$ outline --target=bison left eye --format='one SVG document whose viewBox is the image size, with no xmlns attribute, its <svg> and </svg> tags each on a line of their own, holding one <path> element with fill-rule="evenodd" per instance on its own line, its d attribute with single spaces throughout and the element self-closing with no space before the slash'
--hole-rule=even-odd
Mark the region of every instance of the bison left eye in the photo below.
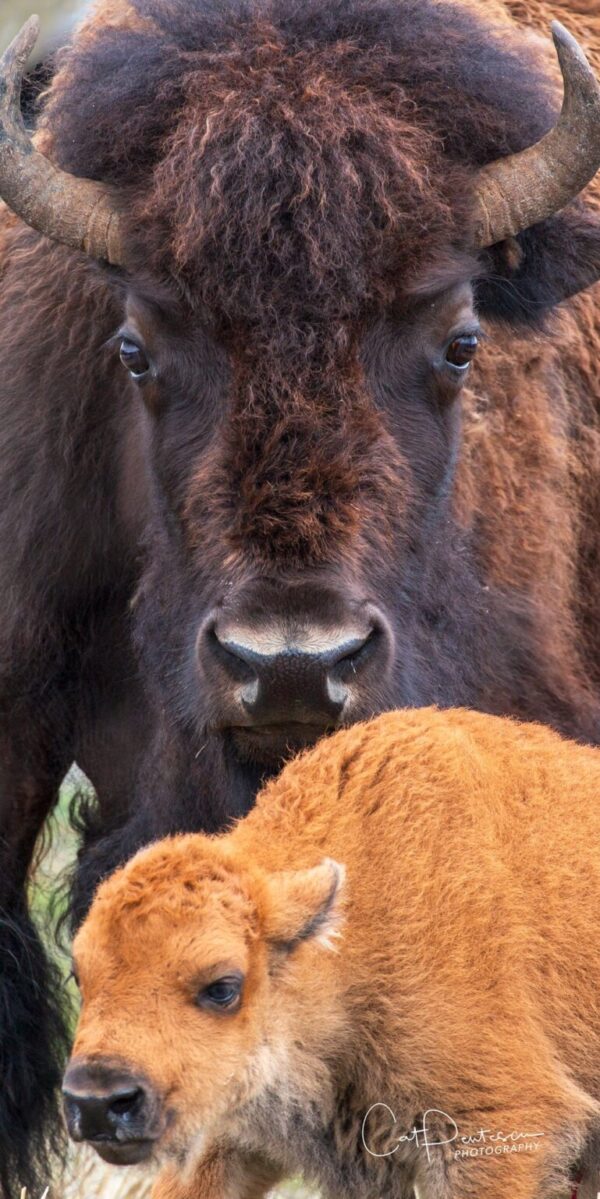
<svg viewBox="0 0 600 1199">
<path fill-rule="evenodd" d="M 475 356 L 479 343 L 479 339 L 476 333 L 472 333 L 462 335 L 452 340 L 447 347 L 445 356 L 447 363 L 456 369 L 463 371 L 467 369 Z"/>
<path fill-rule="evenodd" d="M 123 337 L 120 344 L 120 359 L 123 365 L 129 372 L 132 378 L 139 381 L 147 375 L 150 367 L 147 357 L 143 349 L 137 344 L 127 337 Z"/>
<path fill-rule="evenodd" d="M 199 1006 L 215 1010 L 230 1011 L 237 1010 L 240 1004 L 243 981 L 241 975 L 231 975 L 217 980 L 201 990 L 198 996 L 197 1001 Z"/>
</svg>

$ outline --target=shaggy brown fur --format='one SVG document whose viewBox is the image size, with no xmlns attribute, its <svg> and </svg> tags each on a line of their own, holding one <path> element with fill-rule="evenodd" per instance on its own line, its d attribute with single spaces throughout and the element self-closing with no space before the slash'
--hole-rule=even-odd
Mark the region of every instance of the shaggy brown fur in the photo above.
<svg viewBox="0 0 600 1199">
<path fill-rule="evenodd" d="M 166 840 L 145 850 L 101 888 L 73 947 L 84 1003 L 65 1086 L 92 1095 L 117 1062 L 122 1085 L 144 1078 L 147 1134 L 156 1137 L 146 1154 L 164 1163 L 152 1199 L 240 1199 L 265 1193 L 275 1178 L 300 1169 L 330 1196 L 408 1198 L 414 1186 L 421 1199 L 566 1199 L 570 1167 L 584 1170 L 584 1196 L 596 1194 L 598 1162 L 589 1155 L 600 1121 L 600 977 L 595 949 L 600 931 L 600 751 L 579 747 L 542 728 L 462 711 L 429 710 L 389 714 L 340 734 L 295 761 L 259 796 L 256 808 L 232 832 L 215 839 L 200 835 Z M 229 1013 L 205 1006 L 204 987 L 237 971 L 244 977 L 241 1003 Z M 410 1130 L 429 1128 L 430 1154 Z"/>
<path fill-rule="evenodd" d="M 304 675 L 278 672 L 284 710 L 274 730 L 240 729 L 230 711 L 231 691 L 211 667 L 205 635 L 217 613 L 256 627 L 275 618 L 334 622 L 373 609 L 380 638 L 374 658 L 345 663 L 355 691 L 339 719 L 347 724 L 392 707 L 437 702 L 537 718 L 583 740 L 599 740 L 598 554 L 600 454 L 596 352 L 600 333 L 596 292 L 575 296 L 600 274 L 597 192 L 511 243 L 474 258 L 470 246 L 470 184 L 479 165 L 531 143 L 551 125 L 558 107 L 556 65 L 546 42 L 519 28 L 494 5 L 433 0 L 113 1 L 99 6 L 63 54 L 41 115 L 38 137 L 46 152 L 76 174 L 113 182 L 120 190 L 132 270 L 126 277 L 42 240 L 6 214 L 0 219 L 0 881 L 1 927 L 0 1069 L 10 1080 L 0 1096 L 0 1188 L 46 1185 L 42 1131 L 59 1071 L 53 989 L 23 899 L 35 839 L 70 761 L 76 758 L 99 790 L 99 813 L 84 815 L 85 845 L 72 898 L 77 921 L 101 877 L 150 838 L 174 831 L 218 828 L 250 807 L 259 784 L 292 752 L 335 722 L 313 712 Z M 459 379 L 443 365 L 450 338 L 479 320 L 486 336 L 471 372 Z M 525 14 L 543 33 L 557 14 L 595 51 L 599 19 L 532 2 Z M 143 345 L 153 368 L 144 386 L 134 384 L 117 361 L 121 329 Z"/>
</svg>

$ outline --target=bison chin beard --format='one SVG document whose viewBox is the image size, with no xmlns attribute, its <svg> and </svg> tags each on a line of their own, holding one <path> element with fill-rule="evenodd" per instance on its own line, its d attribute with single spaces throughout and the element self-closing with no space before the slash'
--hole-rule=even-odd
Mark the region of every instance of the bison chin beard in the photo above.
<svg viewBox="0 0 600 1199">
<path fill-rule="evenodd" d="M 231 727 L 228 731 L 228 736 L 237 757 L 242 762 L 260 766 L 270 771 L 276 772 L 283 767 L 284 763 L 304 749 L 313 746 L 319 739 L 332 733 L 340 726 L 333 725 L 327 726 L 291 722 L 284 725 L 245 726 Z"/>
</svg>

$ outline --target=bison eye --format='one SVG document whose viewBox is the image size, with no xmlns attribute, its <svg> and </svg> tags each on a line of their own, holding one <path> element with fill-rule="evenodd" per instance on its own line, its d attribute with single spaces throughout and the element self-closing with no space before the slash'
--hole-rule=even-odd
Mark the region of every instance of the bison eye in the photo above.
<svg viewBox="0 0 600 1199">
<path fill-rule="evenodd" d="M 215 1010 L 228 1011 L 236 1010 L 240 1005 L 243 980 L 239 974 L 220 978 L 200 991 L 197 1001 L 199 1006 Z"/>
<path fill-rule="evenodd" d="M 132 378 L 136 380 L 141 380 L 146 376 L 149 370 L 149 363 L 146 355 L 143 349 L 128 337 L 123 337 L 120 344 L 120 359 L 123 365 L 129 372 Z"/>
<path fill-rule="evenodd" d="M 476 333 L 468 333 L 460 336 L 452 340 L 447 347 L 445 356 L 448 364 L 458 370 L 465 371 L 472 361 L 476 353 L 479 343 L 479 339 Z"/>
</svg>

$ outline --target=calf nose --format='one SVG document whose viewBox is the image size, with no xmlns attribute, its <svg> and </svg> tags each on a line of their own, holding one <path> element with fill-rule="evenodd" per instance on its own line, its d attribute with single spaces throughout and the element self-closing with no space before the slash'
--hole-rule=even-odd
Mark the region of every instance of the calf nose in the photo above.
<svg viewBox="0 0 600 1199">
<path fill-rule="evenodd" d="M 350 687 L 358 666 L 374 646 L 375 632 L 371 627 L 364 632 L 353 629 L 325 636 L 317 631 L 305 631 L 302 637 L 278 635 L 274 632 L 254 633 L 234 627 L 220 629 L 215 625 L 209 637 L 210 650 L 219 660 L 223 670 L 233 684 L 238 701 L 253 723 L 279 723 L 287 720 L 308 723 L 332 724 L 338 720 L 344 708 Z"/>
<path fill-rule="evenodd" d="M 135 1079 L 124 1074 L 91 1067 L 87 1070 L 79 1066 L 65 1076 L 63 1091 L 64 1110 L 69 1134 L 74 1141 L 88 1141 L 94 1143 L 111 1141 L 123 1142 L 144 1137 L 147 1123 L 147 1096 L 144 1087 Z"/>
<path fill-rule="evenodd" d="M 91 1141 L 111 1139 L 125 1139 L 131 1126 L 131 1118 L 142 1107 L 144 1100 L 144 1090 L 139 1087 L 118 1089 L 109 1095 L 84 1094 L 75 1094 L 64 1090 L 64 1100 L 68 1127 L 72 1139 L 76 1141 Z"/>
</svg>

